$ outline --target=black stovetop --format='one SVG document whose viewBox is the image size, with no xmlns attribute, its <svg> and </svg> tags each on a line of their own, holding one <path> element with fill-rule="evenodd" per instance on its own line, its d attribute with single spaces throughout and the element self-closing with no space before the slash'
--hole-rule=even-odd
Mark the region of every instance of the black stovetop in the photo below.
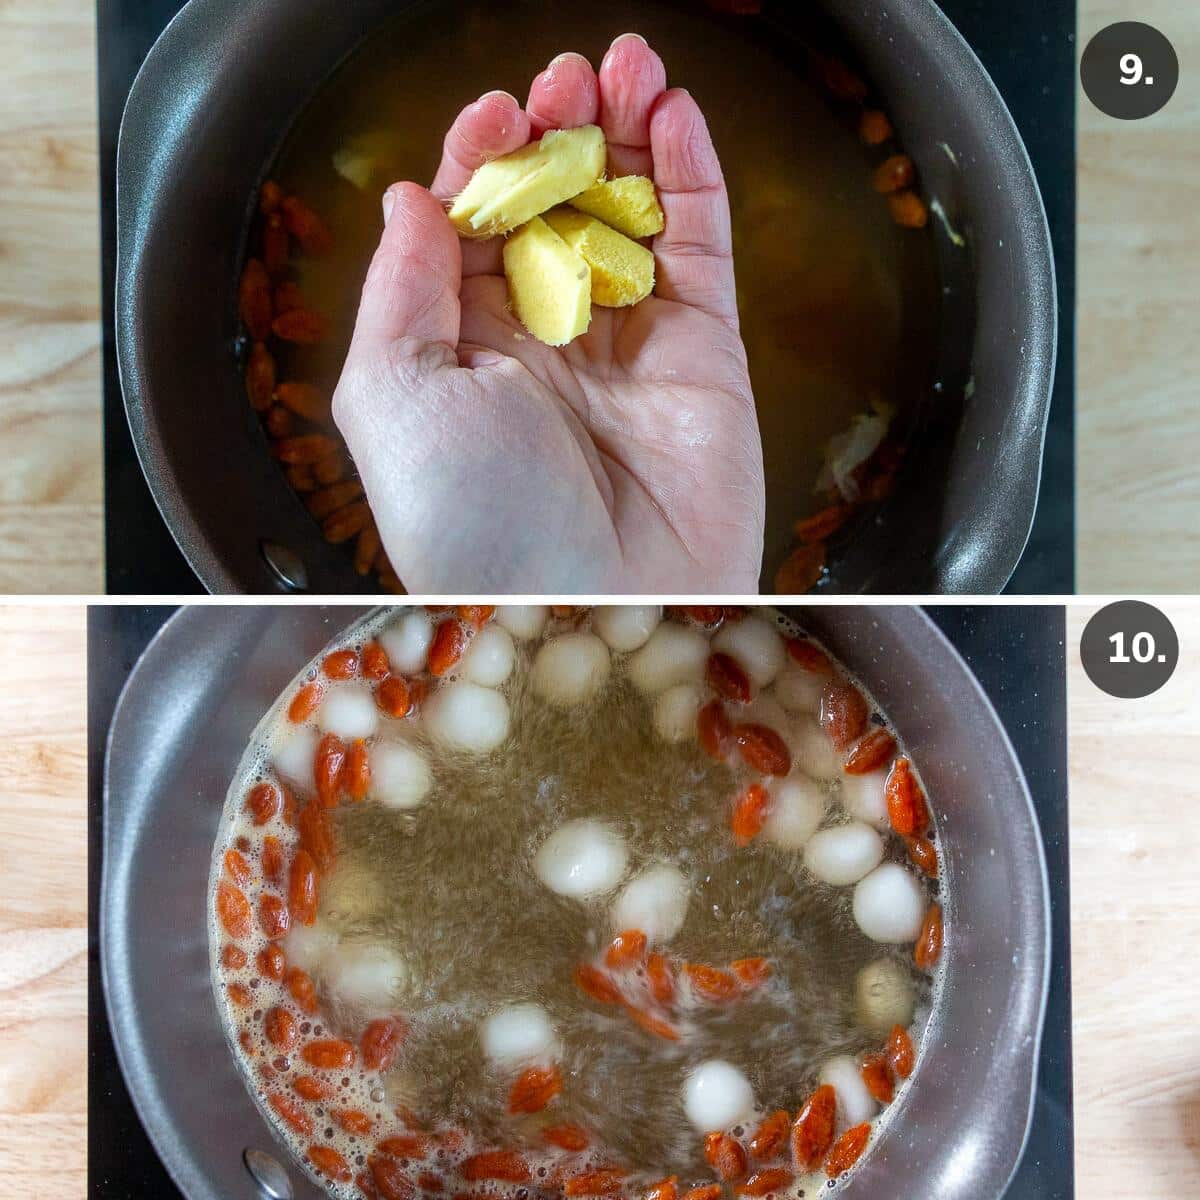
<svg viewBox="0 0 1200 1200">
<path fill-rule="evenodd" d="M 1073 1141 L 1065 643 L 1065 612 L 1059 607 L 944 607 L 928 609 L 967 661 L 994 704 L 1027 776 L 1045 842 L 1052 906 L 1052 952 L 1051 981 L 1034 1116 L 1028 1145 L 1006 1200 L 1070 1200 L 1073 1196 Z M 89 767 L 89 1193 L 93 1200 L 166 1200 L 179 1196 L 138 1121 L 116 1060 L 101 988 L 98 931 L 101 854 L 102 773 L 105 742 L 117 697 L 137 657 L 173 609 L 95 606 L 89 610 L 88 665 Z"/>
<path fill-rule="evenodd" d="M 1040 500 L 1030 543 L 1007 591 L 1014 594 L 1071 594 L 1074 590 L 1074 464 L 1073 451 L 1075 252 L 1075 0 L 941 0 L 941 5 L 979 55 L 1007 101 L 1027 145 L 1045 200 L 1057 263 L 1060 317 L 1057 376 L 1049 424 Z M 181 6 L 180 0 L 98 0 L 98 40 L 105 378 L 104 389 L 107 592 L 114 594 L 198 594 L 204 590 L 182 557 L 159 514 L 138 463 L 125 416 L 118 379 L 113 332 L 113 297 L 115 262 L 115 163 L 120 116 L 136 71 L 162 28 Z"/>
</svg>

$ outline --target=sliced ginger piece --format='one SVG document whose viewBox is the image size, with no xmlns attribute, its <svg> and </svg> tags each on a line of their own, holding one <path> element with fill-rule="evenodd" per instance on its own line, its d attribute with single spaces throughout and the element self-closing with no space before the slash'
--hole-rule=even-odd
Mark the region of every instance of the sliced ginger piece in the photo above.
<svg viewBox="0 0 1200 1200">
<path fill-rule="evenodd" d="M 545 221 L 588 264 L 591 274 L 591 298 L 594 304 L 606 307 L 623 307 L 638 303 L 653 291 L 655 280 L 655 260 L 651 251 L 595 218 L 570 207 L 562 207 L 546 214 Z"/>
<path fill-rule="evenodd" d="M 663 231 L 665 220 L 652 180 L 643 176 L 628 176 L 597 183 L 569 201 L 573 207 L 596 218 L 631 238 L 654 236 Z"/>
<path fill-rule="evenodd" d="M 505 241 L 503 261 L 513 311 L 534 337 L 551 346 L 564 346 L 589 328 L 591 314 L 591 271 L 585 259 L 568 245 L 541 217 L 535 216 Z"/>
<path fill-rule="evenodd" d="M 486 237 L 509 232 L 551 208 L 581 193 L 602 177 L 606 160 L 606 143 L 601 128 L 591 125 L 574 129 L 547 131 L 540 140 L 480 166 L 451 206 L 448 216 L 460 234 L 469 237 Z"/>
</svg>

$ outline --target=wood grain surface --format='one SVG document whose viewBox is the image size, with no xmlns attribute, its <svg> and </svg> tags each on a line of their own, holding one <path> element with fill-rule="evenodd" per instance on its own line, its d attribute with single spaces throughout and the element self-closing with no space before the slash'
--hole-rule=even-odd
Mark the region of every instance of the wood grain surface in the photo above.
<svg viewBox="0 0 1200 1200">
<path fill-rule="evenodd" d="M 84 1197 L 86 1185 L 87 912 L 85 618 L 81 607 L 44 608 L 0 605 L 0 659 L 5 669 L 5 686 L 0 691 L 0 1196 L 36 1200 Z"/>
<path fill-rule="evenodd" d="M 1200 604 L 1163 605 L 1179 633 L 1182 659 L 1173 678 L 1156 695 L 1140 701 L 1113 700 L 1092 685 L 1079 666 L 1078 641 L 1090 610 L 1081 606 L 1069 611 L 1070 819 L 1077 1195 L 1083 1200 L 1105 1197 L 1174 1200 L 1200 1196 L 1200 1024 L 1196 1019 L 1200 965 L 1200 805 L 1196 798 L 1196 767 L 1200 751 Z"/>
<path fill-rule="evenodd" d="M 94 15 L 93 0 L 1 0 L 0 45 L 4 47 L 4 69 L 0 79 L 0 445 L 5 450 L 0 483 L 0 593 L 96 593 L 104 590 L 99 287 L 99 240 Z"/>
<path fill-rule="evenodd" d="M 1079 0 L 1079 52 L 1095 32 L 1118 20 L 1137 20 L 1154 25 L 1171 39 L 1182 64 L 1177 94 L 1159 114 L 1141 121 L 1123 122 L 1106 117 L 1081 96 L 1079 103 L 1079 198 L 1077 245 L 1079 296 L 1077 427 L 1077 587 L 1080 593 L 1200 592 L 1200 405 L 1197 400 L 1200 371 L 1200 319 L 1195 300 L 1195 281 L 1200 270 L 1200 4 L 1191 0 Z"/>
</svg>

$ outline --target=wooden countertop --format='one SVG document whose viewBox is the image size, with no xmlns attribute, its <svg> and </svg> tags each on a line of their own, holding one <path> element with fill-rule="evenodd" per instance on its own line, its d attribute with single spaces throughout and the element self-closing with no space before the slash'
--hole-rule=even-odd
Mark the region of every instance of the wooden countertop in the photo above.
<svg viewBox="0 0 1200 1200">
<path fill-rule="evenodd" d="M 1194 468 L 1200 441 L 1200 409 L 1194 401 L 1200 354 L 1192 281 L 1200 274 L 1200 170 L 1200 7 L 1177 0 L 1142 0 L 1135 15 L 1168 33 L 1185 70 L 1177 95 L 1162 113 L 1143 122 L 1114 122 L 1080 99 L 1079 217 L 1078 586 L 1081 592 L 1200 590 L 1200 473 Z M 8 468 L 0 478 L 0 592 L 98 592 L 103 589 L 97 152 L 93 0 L 9 0 L 0 6 L 0 42 L 10 48 L 0 92 L 0 431 Z M 1132 13 L 1128 0 L 1079 0 L 1080 49 L 1095 31 Z"/>
<path fill-rule="evenodd" d="M 1195 1019 L 1196 964 L 1200 959 L 1200 834 L 1193 783 L 1200 754 L 1200 658 L 1200 605 L 1168 607 L 1180 636 L 1184 659 L 1174 679 L 1156 695 L 1140 702 L 1110 700 L 1091 685 L 1078 665 L 1077 642 L 1089 610 L 1079 606 L 1070 612 L 1071 853 L 1077 1194 L 1083 1200 L 1117 1195 L 1166 1200 L 1200 1195 L 1200 1028 Z M 82 1197 L 86 1148 L 86 775 L 84 617 L 81 608 L 27 608 L 0 605 L 0 655 L 9 675 L 0 696 L 0 1007 L 0 1197 Z"/>
<path fill-rule="evenodd" d="M 0 1197 L 76 1200 L 85 1195 L 87 1130 L 87 918 L 85 616 L 82 607 L 33 608 L 0 605 L 0 660 L 5 666 L 5 685 L 0 691 Z"/>
</svg>

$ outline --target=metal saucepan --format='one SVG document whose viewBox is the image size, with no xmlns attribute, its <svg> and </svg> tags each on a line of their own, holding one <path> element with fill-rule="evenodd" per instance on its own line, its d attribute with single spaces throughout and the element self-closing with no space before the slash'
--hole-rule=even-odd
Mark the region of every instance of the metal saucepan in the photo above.
<svg viewBox="0 0 1200 1200">
<path fill-rule="evenodd" d="M 322 1195 L 279 1148 L 245 1088 L 221 1028 L 210 980 L 205 913 L 210 855 L 227 788 L 257 722 L 299 668 L 364 609 L 341 607 L 262 607 L 184 609 L 163 628 L 135 667 L 115 711 L 106 755 L 100 931 L 104 988 L 120 1064 L 142 1121 L 164 1163 L 188 1200 L 221 1200 L 255 1194 L 242 1159 L 245 1149 L 266 1150 L 287 1165 L 296 1197 Z M 925 614 L 911 607 L 814 607 L 789 610 L 863 680 L 911 750 L 937 803 L 944 871 L 953 905 L 941 1007 L 907 1097 L 876 1150 L 840 1194 L 849 1199 L 995 1200 L 1002 1194 L 1024 1146 L 1033 1101 L 1049 969 L 1049 897 L 1042 843 L 1026 784 L 998 717 L 963 662 Z"/>
<path fill-rule="evenodd" d="M 249 410 L 231 349 L 237 332 L 235 286 L 257 186 L 298 113 L 335 66 L 370 32 L 405 8 L 395 0 L 190 0 L 161 36 L 134 82 L 122 125 L 118 158 L 118 260 L 116 332 L 125 403 L 140 461 L 165 520 L 199 578 L 213 592 L 269 593 L 286 587 L 267 554 L 300 586 L 319 594 L 370 592 L 341 548 L 329 546 L 271 458 L 258 422 Z M 1055 356 L 1056 305 L 1053 263 L 1044 209 L 1024 146 L 999 94 L 974 54 L 932 0 L 819 0 L 877 85 L 930 194 L 936 196 L 968 242 L 964 252 L 935 221 L 940 280 L 947 290 L 936 373 L 943 391 L 927 405 L 897 493 L 834 563 L 829 590 L 896 594 L 997 593 L 1004 587 L 1025 547 L 1036 505 Z M 795 10 L 775 5 L 782 45 Z M 705 22 L 696 36 L 730 37 L 728 28 Z M 561 2 L 547 0 L 546 21 Z"/>
</svg>

